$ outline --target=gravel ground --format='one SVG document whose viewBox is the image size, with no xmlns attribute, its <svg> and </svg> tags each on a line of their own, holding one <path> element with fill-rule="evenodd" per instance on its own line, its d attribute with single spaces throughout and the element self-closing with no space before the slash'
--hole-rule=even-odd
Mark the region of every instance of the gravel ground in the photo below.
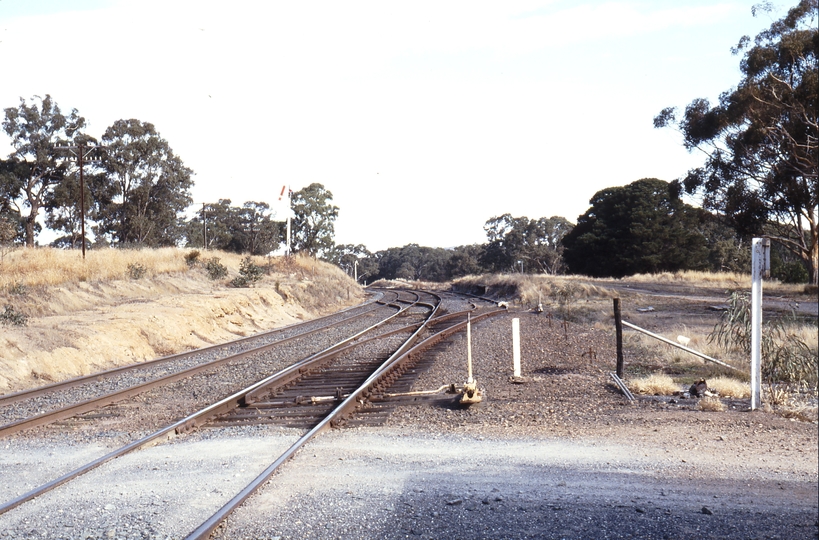
<svg viewBox="0 0 819 540">
<path fill-rule="evenodd" d="M 724 412 L 699 411 L 694 399 L 672 404 L 645 397 L 630 405 L 610 383 L 608 372 L 614 370 L 613 339 L 604 332 L 572 324 L 567 327 L 531 313 L 510 314 L 476 324 L 473 330 L 474 375 L 484 393 L 484 402 L 469 408 L 423 404 L 399 407 L 383 427 L 334 430 L 320 436 L 301 451 L 214 534 L 220 538 L 813 538 L 819 537 L 817 422 L 792 421 L 763 411 L 747 412 L 747 404 L 736 402 Z M 301 434 L 294 430 L 269 427 L 204 429 L 116 460 L 70 484 L 0 516 L 0 538 L 181 538 L 223 504 Z M 15 438 L 0 442 L 0 472 L 12 491 L 50 479 L 63 460 L 74 462 L 110 446 L 104 439 L 93 441 Z M 414 390 L 428 390 L 466 379 L 466 342 L 457 336 L 416 383 Z M 512 382 L 511 317 L 521 318 L 523 382 Z"/>
</svg>

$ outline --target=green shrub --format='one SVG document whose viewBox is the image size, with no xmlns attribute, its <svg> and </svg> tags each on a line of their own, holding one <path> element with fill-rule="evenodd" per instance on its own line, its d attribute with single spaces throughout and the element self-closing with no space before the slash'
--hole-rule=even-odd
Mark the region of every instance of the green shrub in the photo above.
<svg viewBox="0 0 819 540">
<path fill-rule="evenodd" d="M 819 353 L 798 337 L 794 329 L 800 323 L 793 308 L 790 314 L 775 316 L 763 320 L 760 339 L 762 361 L 761 368 L 763 381 L 769 384 L 782 383 L 790 384 L 799 383 L 816 387 L 819 367 Z M 746 353 L 751 353 L 751 311 L 750 298 L 747 293 L 733 292 L 729 299 L 729 307 L 708 337 L 710 342 L 715 342 L 724 349 L 736 348 Z"/>
<path fill-rule="evenodd" d="M 214 258 L 207 259 L 205 263 L 205 268 L 207 272 L 210 279 L 214 280 L 224 278 L 228 273 L 227 267 L 220 263 L 220 259 L 216 257 L 212 257 Z"/>
<path fill-rule="evenodd" d="M 809 275 L 807 270 L 802 263 L 795 261 L 784 264 L 778 268 L 774 276 L 782 282 L 795 284 L 808 283 L 809 279 Z"/>
<path fill-rule="evenodd" d="M 263 269 L 257 265 L 253 263 L 252 258 L 249 256 L 242 260 L 239 271 L 240 275 L 233 279 L 230 283 L 235 287 L 240 288 L 247 287 L 251 287 L 263 277 Z"/>
<path fill-rule="evenodd" d="M 28 322 L 28 318 L 26 315 L 16 311 L 11 305 L 6 305 L 3 313 L 0 313 L 0 324 L 16 326 L 25 326 Z"/>
<path fill-rule="evenodd" d="M 147 270 L 145 266 L 139 263 L 130 263 L 127 267 L 128 274 L 130 278 L 135 280 L 140 279 L 145 276 Z"/>
</svg>

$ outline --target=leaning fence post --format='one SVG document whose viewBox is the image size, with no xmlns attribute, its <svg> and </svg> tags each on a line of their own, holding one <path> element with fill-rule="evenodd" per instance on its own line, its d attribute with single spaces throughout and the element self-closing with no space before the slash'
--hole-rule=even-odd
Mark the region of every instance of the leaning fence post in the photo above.
<svg viewBox="0 0 819 540">
<path fill-rule="evenodd" d="M 622 321 L 620 306 L 620 298 L 614 298 L 613 301 L 616 335 L 616 349 L 617 355 L 616 374 L 618 378 L 623 378 L 624 363 L 623 350 Z"/>
</svg>

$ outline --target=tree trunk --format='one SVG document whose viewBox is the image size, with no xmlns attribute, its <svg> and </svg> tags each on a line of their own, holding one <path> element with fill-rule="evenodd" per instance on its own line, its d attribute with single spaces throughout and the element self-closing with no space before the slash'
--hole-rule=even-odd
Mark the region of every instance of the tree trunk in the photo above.
<svg viewBox="0 0 819 540">
<path fill-rule="evenodd" d="M 25 222 L 25 243 L 26 247 L 33 248 L 35 240 L 35 228 L 36 218 L 39 208 L 37 207 L 32 207 L 30 214 L 26 217 Z"/>
</svg>

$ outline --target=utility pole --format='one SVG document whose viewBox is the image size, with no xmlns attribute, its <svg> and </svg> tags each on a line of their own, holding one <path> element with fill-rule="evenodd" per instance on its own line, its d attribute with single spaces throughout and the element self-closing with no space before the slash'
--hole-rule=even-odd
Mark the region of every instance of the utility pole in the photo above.
<svg viewBox="0 0 819 540">
<path fill-rule="evenodd" d="M 283 202 L 285 194 L 287 195 L 286 203 L 287 205 L 286 234 L 286 256 L 290 256 L 291 252 L 291 217 L 292 211 L 290 202 L 292 191 L 285 185 L 283 185 L 278 199 L 280 207 Z"/>
<path fill-rule="evenodd" d="M 78 144 L 61 144 L 57 143 L 54 148 L 57 150 L 67 150 L 78 163 L 80 175 L 80 205 L 82 256 L 84 260 L 86 256 L 85 219 L 85 189 L 83 173 L 85 162 L 99 162 L 102 158 L 93 156 L 94 151 L 98 149 L 104 149 L 108 147 L 97 143 L 89 144 L 86 140 Z"/>
<path fill-rule="evenodd" d="M 202 216 L 203 226 L 203 249 L 207 251 L 207 236 L 206 213 L 206 203 L 203 202 Z"/>
</svg>

